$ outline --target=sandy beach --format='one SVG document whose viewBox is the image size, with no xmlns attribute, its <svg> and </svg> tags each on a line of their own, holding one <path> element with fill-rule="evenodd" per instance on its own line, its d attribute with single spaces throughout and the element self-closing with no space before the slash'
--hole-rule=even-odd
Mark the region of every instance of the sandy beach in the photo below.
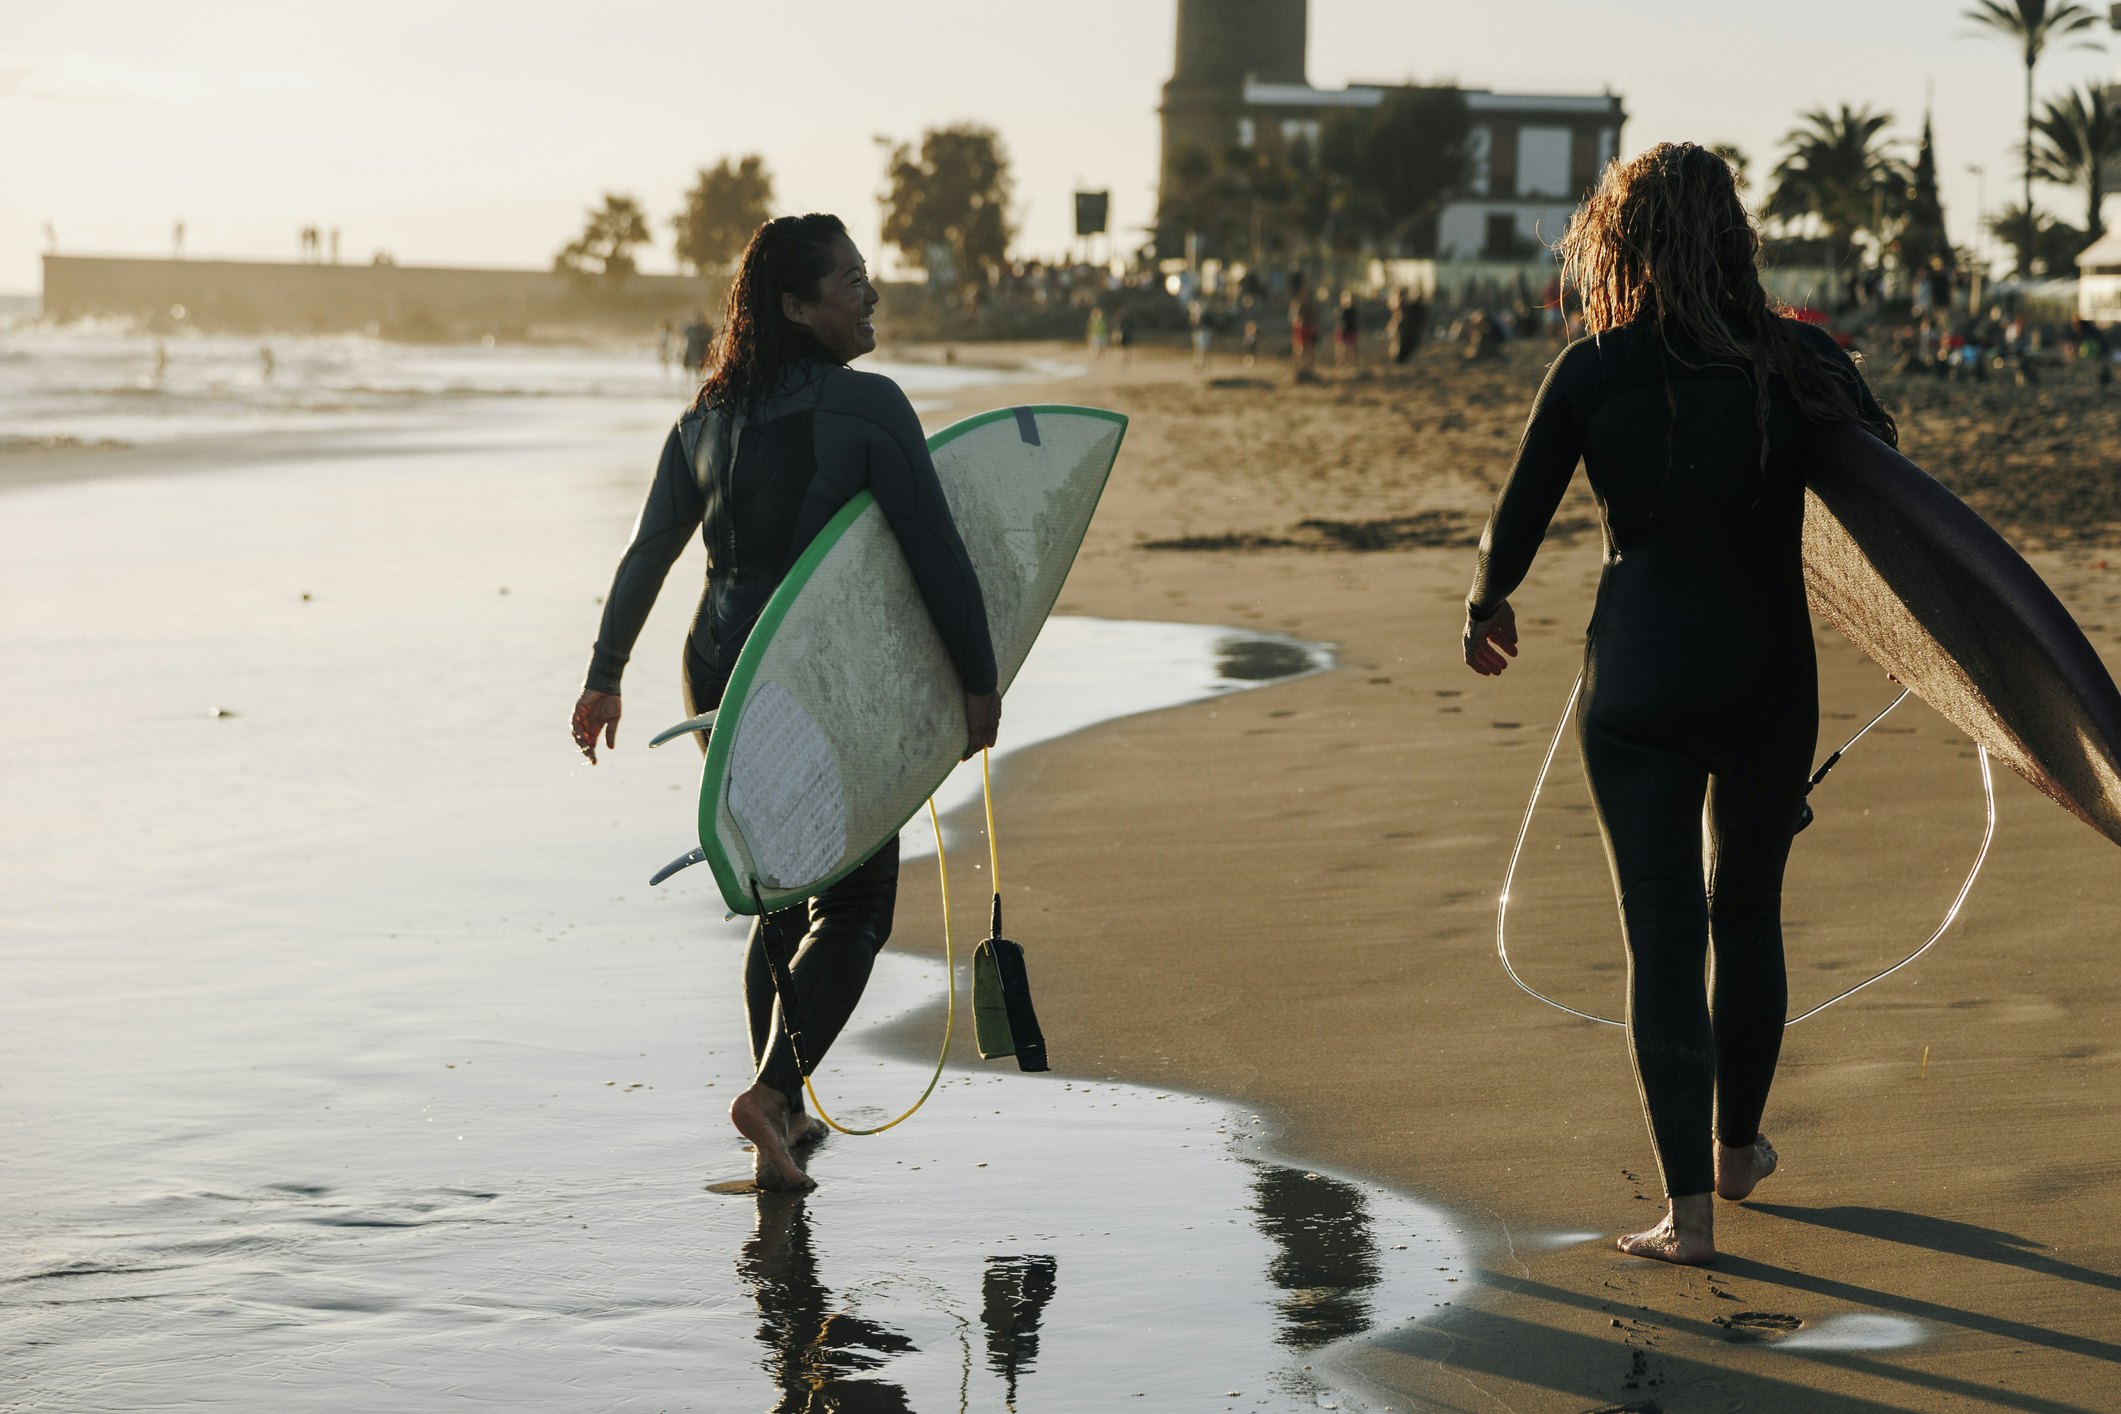
<svg viewBox="0 0 2121 1414">
<path fill-rule="evenodd" d="M 1494 903 L 1526 799 L 1576 668 L 1598 560 L 1595 509 L 1578 483 L 1518 604 L 1525 654 L 1499 681 L 1467 672 L 1456 643 L 1472 545 L 1544 363 L 1536 347 L 1475 367 L 1434 349 L 1407 374 L 1287 386 L 1282 364 L 1194 372 L 1175 352 L 1139 348 L 1130 364 L 1049 347 L 995 350 L 1011 378 L 921 394 L 930 428 L 1000 401 L 1097 403 L 1133 418 L 1122 460 L 1058 610 L 1064 615 L 1238 626 L 1332 646 L 1333 671 L 1108 722 L 1008 756 L 998 794 L 1010 933 L 1030 949 L 1054 1087 L 1116 1081 L 1231 1100 L 1205 1133 L 1258 1122 L 1291 1160 L 1429 1202 L 1465 1229 L 1447 1300 L 1335 1327 L 1365 1388 L 1287 1386 L 1344 1408 L 1471 1410 L 2106 1410 L 2121 1402 L 2121 1204 L 2113 847 L 1999 768 L 1995 845 L 1959 921 L 1919 964 L 1791 1030 L 1767 1122 L 1784 1167 L 1749 1203 L 1720 1206 L 1718 1266 L 1687 1271 L 1621 1256 L 1610 1243 L 1662 1209 L 1622 1039 L 1515 990 L 1495 960 Z M 562 728 L 601 593 L 667 413 L 652 387 L 579 402 L 560 441 L 519 417 L 405 426 L 322 457 L 289 441 L 10 454 L 0 472 L 13 521 L 16 681 L 45 664 L 57 722 L 8 750 L 10 775 L 80 793 L 10 827 L 15 855 L 41 862 L 6 911 L 22 1009 L 61 1050 L 0 1041 L 10 1121 L 39 1140 L 0 1162 L 43 1253 L 12 1304 L 64 1338 L 82 1318 L 18 1295 L 61 1277 L 125 1286 L 157 1268 L 103 1251 L 131 1224 L 210 1236 L 225 1200 L 266 1269 L 309 1223 L 411 1244 L 431 1225 L 463 1223 L 473 1265 L 437 1267 L 449 1298 L 406 1301 L 387 1246 L 273 1279 L 256 1301 L 186 1287 L 141 1310 L 278 1331 L 288 1309 L 329 1336 L 327 1372 L 374 1381 L 370 1342 L 405 1333 L 405 1388 L 446 1392 L 470 1368 L 525 1407 L 566 1407 L 567 1370 L 642 1351 L 601 1407 L 722 1407 L 699 1386 L 694 1317 L 755 1323 L 748 1303 L 657 1290 L 658 1263 L 726 1273 L 732 1209 L 696 1203 L 738 1160 L 711 1100 L 738 1077 L 733 1034 L 699 1050 L 699 1017 L 725 994 L 735 929 L 710 927 L 708 891 L 645 893 L 646 852 L 681 841 L 679 787 L 640 744 L 676 710 L 675 647 L 691 598 L 680 566 L 638 658 L 620 750 L 595 774 L 570 758 Z M 1924 707 L 1893 714 L 1831 779 L 1793 866 L 1788 912 L 1793 1004 L 1807 1007 L 1902 957 L 1934 929 L 1981 843 L 1984 802 L 1972 747 Z M 1882 381 L 1911 451 L 2011 529 L 2110 660 L 2121 657 L 2121 553 L 2109 562 L 2116 409 L 2085 387 L 1966 392 Z M 1513 894 L 1510 953 L 1532 985 L 1587 1011 L 1617 1013 L 1623 964 L 1613 905 L 1571 741 L 1562 743 Z M 937 1106 L 888 1145 L 833 1144 L 807 1220 L 830 1234 L 835 1201 L 898 1214 L 922 1153 L 964 1157 L 946 1118 L 981 1082 L 954 1069 Z M 1879 670 L 1821 629 L 1823 750 L 1892 698 Z M 1112 1182 L 1069 1184 L 1129 1208 L 1158 1178 L 1095 1152 L 1132 1132 L 1087 1130 L 1055 1159 Z M 140 1407 L 194 1356 L 160 1347 L 139 1388 L 67 1375 L 52 1408 Z M 933 863 L 909 863 L 893 950 L 938 951 Z M 933 1058 L 932 1002 L 887 1027 L 886 1049 Z M 82 1359 L 126 1363 L 149 1326 L 103 1326 Z M 1372 1261 L 1426 1242 L 1395 1211 Z M 87 1209 L 66 1185 L 91 1172 L 124 1201 Z M 246 1081 L 230 1057 L 288 1058 Z M 100 566 L 60 596 L 65 565 Z"/>
<path fill-rule="evenodd" d="M 1340 670 L 1268 693 L 1132 719 L 1026 752 L 1003 790 L 1013 916 L 1034 918 L 1040 1004 L 1057 1064 L 1069 1072 L 1196 1088 L 1272 1109 L 1293 1152 L 1393 1183 L 1483 1221 L 1480 1282 L 1448 1314 L 1376 1340 L 1361 1361 L 1365 1374 L 1420 1409 L 2093 1410 L 2121 1401 L 2121 1128 L 2115 1125 L 2121 1016 L 2111 963 L 2121 892 L 2112 846 L 1999 767 L 1994 848 L 1958 922 L 1916 966 L 1791 1030 L 1767 1120 L 1784 1165 L 1745 1205 L 1719 1204 L 1719 1264 L 1705 1272 L 1623 1257 L 1610 1240 L 1661 1212 L 1661 1197 L 1620 1033 L 1550 1011 L 1513 988 L 1495 959 L 1494 909 L 1508 849 L 1576 667 L 1599 561 L 1595 511 L 1580 478 L 1518 603 L 1524 654 L 1501 680 L 1478 679 L 1460 664 L 1457 637 L 1472 546 L 1547 354 L 1519 347 L 1508 362 L 1471 367 L 1436 349 L 1406 375 L 1288 387 L 1278 363 L 1248 373 L 1226 358 L 1204 380 L 1174 355 L 1102 360 L 1080 381 L 1020 395 L 1107 404 L 1134 417 L 1122 462 L 1060 608 L 1261 626 L 1337 645 Z M 1910 701 L 1821 788 L 1820 823 L 1799 845 L 1787 900 L 1793 1007 L 1807 1007 L 1899 959 L 1934 929 L 1980 845 L 1984 807 L 1973 749 L 1950 725 Z M 2121 658 L 2121 554 L 2111 559 L 2117 405 L 2085 384 L 2028 392 L 1879 380 L 1909 450 L 2025 544 L 2111 665 Z M 1511 910 L 1511 954 L 1536 985 L 1587 1010 L 1618 1015 L 1623 959 L 1603 861 L 1570 741 L 1563 744 Z M 1822 626 L 1822 752 L 1893 698 L 1881 672 Z"/>
</svg>

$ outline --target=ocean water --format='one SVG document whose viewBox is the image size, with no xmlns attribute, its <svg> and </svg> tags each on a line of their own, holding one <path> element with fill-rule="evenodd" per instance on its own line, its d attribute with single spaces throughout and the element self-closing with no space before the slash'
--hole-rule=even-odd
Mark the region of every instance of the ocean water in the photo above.
<svg viewBox="0 0 2121 1414">
<path fill-rule="evenodd" d="M 350 434 L 446 427 L 458 420 L 454 403 L 530 400 L 574 406 L 545 410 L 576 418 L 608 411 L 617 402 L 681 406 L 693 386 L 681 369 L 660 361 L 653 341 L 574 348 L 511 344 L 401 345 L 359 335 L 235 336 L 186 332 L 155 337 L 124 325 L 87 322 L 57 328 L 0 313 L 0 455 L 12 450 L 97 449 L 276 433 Z M 860 365 L 898 380 L 919 407 L 949 393 L 1023 376 L 1022 371 L 891 359 L 888 353 Z M 1041 376 L 1063 376 L 1058 366 L 1040 368 Z"/>
<path fill-rule="evenodd" d="M 682 560 L 634 658 L 619 746 L 591 768 L 565 732 L 598 606 L 670 413 L 667 398 L 432 396 L 338 436 L 329 460 L 294 446 L 183 475 L 53 479 L 0 492 L 0 662 L 38 722 L 0 740 L 1 819 L 0 1188 L 11 1240 L 0 1252 L 0 1399 L 42 1409 L 1206 1409 L 1381 1408 L 1333 1369 L 1348 1341 L 1425 1317 L 1464 1288 L 1465 1240 L 1447 1213 L 1262 1147 L 1273 1121 L 1207 1098 L 1018 1073 L 960 1051 L 922 1114 L 876 1139 L 831 1138 L 811 1161 L 823 1187 L 800 1202 L 736 1191 L 750 1164 L 723 1111 L 749 1075 L 736 981 L 742 938 L 696 870 L 652 891 L 645 876 L 688 842 L 697 754 L 642 745 L 677 713 L 676 659 L 699 566 Z M 1320 667 L 1313 646 L 1201 627 L 1061 621 L 1010 698 L 1003 746 Z M 891 955 L 819 1085 L 841 1119 L 873 1123 L 918 1095 L 928 1068 L 905 1054 L 939 1042 L 942 967 Z M 1027 949 L 1065 947 L 1065 920 L 1042 920 Z M 976 886 L 957 923 L 975 933 L 985 911 Z M 84 439 L 110 429 L 93 415 L 66 425 Z"/>
</svg>

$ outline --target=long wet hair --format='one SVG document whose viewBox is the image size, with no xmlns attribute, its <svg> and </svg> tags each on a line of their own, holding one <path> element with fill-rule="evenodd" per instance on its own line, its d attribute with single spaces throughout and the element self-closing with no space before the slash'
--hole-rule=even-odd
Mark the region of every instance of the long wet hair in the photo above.
<svg viewBox="0 0 2121 1414">
<path fill-rule="evenodd" d="M 782 311 L 782 295 L 791 293 L 806 304 L 819 298 L 821 281 L 832 272 L 835 242 L 847 235 L 843 221 L 831 214 L 814 213 L 773 218 L 759 226 L 745 247 L 728 290 L 722 330 L 715 349 L 714 365 L 695 399 L 695 407 L 740 410 L 755 404 L 773 391 L 790 363 L 805 358 L 837 362 L 809 331 L 791 322 Z"/>
<path fill-rule="evenodd" d="M 1692 143 L 1662 143 L 1626 162 L 1614 160 L 1557 245 L 1564 289 L 1580 301 L 1588 332 L 1594 335 L 1642 320 L 1655 321 L 1667 358 L 1688 363 L 1672 350 L 1669 336 L 1675 328 L 1715 363 L 1734 364 L 1750 372 L 1761 443 L 1761 471 L 1766 472 L 1770 375 L 1781 375 L 1803 416 L 1818 424 L 1861 423 L 1890 445 L 1897 445 L 1897 427 L 1889 414 L 1865 419 L 1852 373 L 1830 365 L 1805 344 L 1783 308 L 1771 304 L 1759 275 L 1760 236 L 1737 191 L 1732 168 L 1720 155 Z M 1667 396 L 1676 422 L 1677 402 L 1667 377 Z"/>
</svg>

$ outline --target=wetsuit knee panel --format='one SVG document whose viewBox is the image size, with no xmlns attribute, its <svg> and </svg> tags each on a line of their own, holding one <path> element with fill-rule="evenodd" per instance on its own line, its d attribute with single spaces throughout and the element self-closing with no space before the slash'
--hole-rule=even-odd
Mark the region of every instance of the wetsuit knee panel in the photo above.
<svg viewBox="0 0 2121 1414">
<path fill-rule="evenodd" d="M 1622 894 L 1620 902 L 1625 940 L 1630 951 L 1637 959 L 1701 953 L 1706 949 L 1709 923 L 1706 902 L 1698 879 L 1662 877 L 1633 881 Z"/>
</svg>

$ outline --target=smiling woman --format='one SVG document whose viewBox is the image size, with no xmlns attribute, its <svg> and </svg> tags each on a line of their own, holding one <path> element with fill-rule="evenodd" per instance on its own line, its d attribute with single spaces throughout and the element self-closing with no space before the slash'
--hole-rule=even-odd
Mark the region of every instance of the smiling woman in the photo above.
<svg viewBox="0 0 2121 1414">
<path fill-rule="evenodd" d="M 669 567 L 697 529 L 707 547 L 708 583 L 685 646 L 684 676 L 689 717 L 717 707 L 747 636 L 799 555 L 845 505 L 868 489 L 890 524 L 965 692 L 966 756 L 994 743 L 1000 715 L 996 664 L 980 585 L 946 502 L 917 417 L 903 391 L 890 379 L 846 367 L 876 346 L 872 316 L 879 298 L 860 254 L 836 216 L 813 214 L 766 221 L 751 237 L 730 287 L 716 363 L 691 407 L 668 436 L 648 498 L 612 585 L 586 683 L 571 718 L 575 743 L 594 764 L 599 737 L 615 746 L 621 674 Z M 773 969 L 788 957 L 805 1065 L 815 1066 L 851 1015 L 891 926 L 899 861 L 895 837 L 855 870 L 799 907 L 761 918 L 755 924 L 744 970 L 756 1083 L 731 1106 L 732 1122 L 754 1145 L 759 1186 L 799 1192 L 813 1186 L 792 1152 L 825 1132 L 802 1108 L 802 1073 L 776 998 Z"/>
<path fill-rule="evenodd" d="M 829 246 L 832 269 L 819 281 L 817 299 L 806 301 L 790 290 L 781 294 L 782 312 L 789 323 L 805 330 L 842 364 L 876 349 L 876 340 L 872 316 L 879 297 L 860 252 L 843 231 Z"/>
</svg>

